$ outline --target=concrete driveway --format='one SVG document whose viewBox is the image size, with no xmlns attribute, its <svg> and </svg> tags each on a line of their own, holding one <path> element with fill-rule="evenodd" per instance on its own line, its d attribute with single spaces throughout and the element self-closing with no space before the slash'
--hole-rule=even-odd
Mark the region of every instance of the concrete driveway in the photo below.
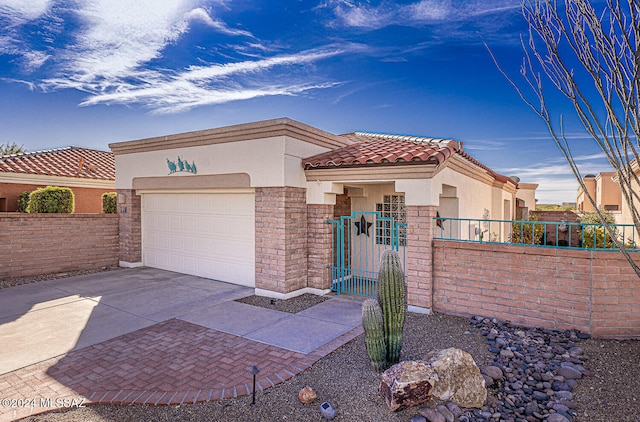
<svg viewBox="0 0 640 422">
<path fill-rule="evenodd" d="M 150 268 L 135 268 L 118 270 L 28 284 L 0 290 L 0 375 L 65 353 L 85 347 L 173 318 L 186 317 L 190 314 L 205 311 L 220 303 L 252 295 L 254 289 Z"/>
<path fill-rule="evenodd" d="M 61 398 L 81 397 L 84 403 L 117 403 L 176 404 L 235 397 L 248 394 L 247 371 L 252 365 L 260 365 L 262 370 L 258 378 L 258 389 L 268 388 L 293 376 L 362 332 L 360 311 L 361 300 L 342 296 L 333 298 L 296 314 L 261 308 L 233 301 L 253 294 L 254 289 L 181 274 L 149 268 L 124 269 L 29 284 L 0 290 L 0 390 L 4 398 L 35 398 L 35 406 L 19 409 L 4 401 L 0 407 L 0 421 L 50 410 L 37 406 L 41 397 L 47 405 Z"/>
</svg>

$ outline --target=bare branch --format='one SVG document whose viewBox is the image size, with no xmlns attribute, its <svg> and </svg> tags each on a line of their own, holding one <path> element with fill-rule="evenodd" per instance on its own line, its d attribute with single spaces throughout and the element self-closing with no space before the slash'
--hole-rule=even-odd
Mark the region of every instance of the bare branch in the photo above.
<svg viewBox="0 0 640 422">
<path fill-rule="evenodd" d="M 588 0 L 565 0 L 560 4 L 555 0 L 522 0 L 522 14 L 529 25 L 529 40 L 520 39 L 524 54 L 521 70 L 522 83 L 516 83 L 500 66 L 496 58 L 487 46 L 496 66 L 522 99 L 546 124 L 551 137 L 559 148 L 580 185 L 597 212 L 606 230 L 639 276 L 640 268 L 615 237 L 605 218 L 586 189 L 565 134 L 562 116 L 547 107 L 548 86 L 562 93 L 572 106 L 575 114 L 588 134 L 603 152 L 616 173 L 624 200 L 629 208 L 636 232 L 640 233 L 640 158 L 638 144 L 640 133 L 640 0 L 607 0 L 603 7 Z"/>
</svg>

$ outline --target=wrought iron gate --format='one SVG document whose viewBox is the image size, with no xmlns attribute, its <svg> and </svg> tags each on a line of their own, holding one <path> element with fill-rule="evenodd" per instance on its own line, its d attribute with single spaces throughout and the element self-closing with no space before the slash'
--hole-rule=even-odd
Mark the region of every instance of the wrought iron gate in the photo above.
<svg viewBox="0 0 640 422">
<path fill-rule="evenodd" d="M 376 297 L 376 284 L 378 276 L 380 256 L 384 250 L 391 249 L 398 252 L 404 269 L 406 265 L 406 224 L 396 222 L 393 217 L 383 217 L 380 212 L 355 212 L 348 216 L 344 216 L 336 220 L 329 220 L 328 223 L 332 224 L 333 236 L 333 244 L 332 263 L 330 267 L 332 280 L 332 290 L 336 291 L 338 295 L 342 293 Z"/>
</svg>

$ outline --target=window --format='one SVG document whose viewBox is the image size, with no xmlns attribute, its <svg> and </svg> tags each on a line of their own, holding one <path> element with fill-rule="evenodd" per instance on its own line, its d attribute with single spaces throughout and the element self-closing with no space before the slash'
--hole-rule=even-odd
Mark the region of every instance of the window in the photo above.
<svg viewBox="0 0 640 422">
<path fill-rule="evenodd" d="M 379 212 L 381 217 L 392 217 L 396 224 L 399 223 L 406 224 L 407 219 L 407 215 L 404 195 L 384 195 L 382 203 L 376 203 L 376 211 Z M 376 244 L 391 245 L 392 234 L 390 221 L 381 220 L 377 222 L 376 233 Z M 399 243 L 400 246 L 406 246 L 406 225 L 398 227 Z"/>
<path fill-rule="evenodd" d="M 605 205 L 604 208 L 605 211 L 618 211 L 619 209 L 618 205 L 616 204 L 612 205 Z"/>
</svg>

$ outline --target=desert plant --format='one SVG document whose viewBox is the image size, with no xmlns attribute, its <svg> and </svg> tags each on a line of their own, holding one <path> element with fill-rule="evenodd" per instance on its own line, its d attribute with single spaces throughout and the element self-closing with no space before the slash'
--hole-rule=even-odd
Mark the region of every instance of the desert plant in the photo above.
<svg viewBox="0 0 640 422">
<path fill-rule="evenodd" d="M 512 243 L 533 244 L 541 244 L 545 229 L 544 224 L 535 224 L 538 220 L 538 216 L 533 216 L 526 220 L 514 220 L 512 224 Z"/>
<path fill-rule="evenodd" d="M 39 188 L 30 193 L 27 209 L 27 213 L 72 213 L 74 210 L 74 194 L 70 188 L 62 187 L 56 187 L 48 186 L 45 188 Z"/>
<path fill-rule="evenodd" d="M 365 342 L 367 350 L 373 369 L 377 372 L 381 372 L 386 369 L 387 365 L 386 355 L 387 351 L 386 343 L 384 333 L 384 326 L 382 310 L 377 300 L 372 298 L 364 300 L 362 307 L 362 322 L 365 333 Z"/>
<path fill-rule="evenodd" d="M 116 199 L 117 195 L 116 192 L 107 192 L 102 194 L 102 212 L 106 214 L 113 214 L 117 213 L 117 203 Z"/>
<path fill-rule="evenodd" d="M 597 212 L 588 212 L 581 215 L 578 220 L 583 225 L 582 228 L 583 246 L 586 248 L 612 248 L 615 246 L 612 238 L 605 231 L 605 229 Z M 601 213 L 605 220 L 609 225 L 614 236 L 618 234 L 615 225 L 615 217 L 609 212 L 601 210 Z"/>
<path fill-rule="evenodd" d="M 17 211 L 22 213 L 26 213 L 30 195 L 32 193 L 27 191 L 28 192 L 23 192 L 18 198 L 18 207 Z"/>
<path fill-rule="evenodd" d="M 384 333 L 387 350 L 386 359 L 388 364 L 392 365 L 399 362 L 402 345 L 402 339 L 406 308 L 407 286 L 406 288 L 404 273 L 401 266 L 399 257 L 397 252 L 390 250 L 385 250 L 381 257 L 378 282 L 378 301 L 382 310 L 384 325 Z"/>
<path fill-rule="evenodd" d="M 14 142 L 12 143 L 0 144 L 0 156 L 17 154 L 26 152 L 25 151 L 24 147 L 22 144 L 21 146 Z"/>
</svg>

